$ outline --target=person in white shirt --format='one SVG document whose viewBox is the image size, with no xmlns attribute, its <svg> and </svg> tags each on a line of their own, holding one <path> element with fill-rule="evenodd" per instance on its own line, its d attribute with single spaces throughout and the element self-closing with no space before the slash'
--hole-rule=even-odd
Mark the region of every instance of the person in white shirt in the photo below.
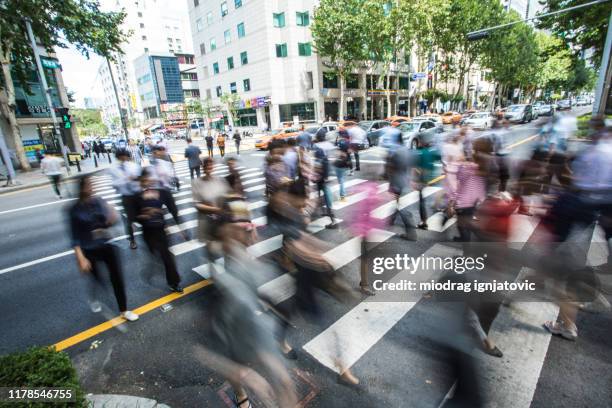
<svg viewBox="0 0 612 408">
<path fill-rule="evenodd" d="M 135 142 L 133 139 L 129 139 L 127 150 L 129 151 L 132 161 L 136 163 L 138 166 L 142 166 L 143 155 L 139 147 Z"/>
<path fill-rule="evenodd" d="M 126 149 L 118 149 L 116 153 L 117 162 L 109 169 L 110 174 L 112 178 L 112 185 L 121 196 L 122 205 L 126 216 L 125 222 L 126 232 L 129 238 L 131 249 L 136 249 L 137 245 L 135 241 L 132 223 L 137 222 L 136 203 L 137 197 L 141 190 L 139 180 L 141 174 L 141 170 L 140 166 L 130 160 L 131 156 L 130 152 Z"/>
<path fill-rule="evenodd" d="M 367 134 L 365 130 L 358 126 L 354 126 L 347 129 L 350 139 L 350 148 L 355 158 L 355 171 L 360 171 L 359 149 L 367 144 Z"/>
<path fill-rule="evenodd" d="M 58 199 L 62 199 L 60 188 L 62 172 L 62 166 L 63 160 L 56 156 L 52 154 L 45 154 L 41 162 L 41 167 L 43 174 L 47 175 L 50 180 Z"/>
<path fill-rule="evenodd" d="M 174 167 L 169 161 L 165 160 L 166 155 L 166 150 L 160 145 L 153 146 L 153 153 L 151 157 L 149 170 L 151 171 L 150 177 L 155 181 L 155 188 L 159 188 L 162 200 L 178 226 L 180 223 L 180 219 L 178 215 L 178 209 L 171 191 L 174 183 L 175 175 Z"/>
</svg>

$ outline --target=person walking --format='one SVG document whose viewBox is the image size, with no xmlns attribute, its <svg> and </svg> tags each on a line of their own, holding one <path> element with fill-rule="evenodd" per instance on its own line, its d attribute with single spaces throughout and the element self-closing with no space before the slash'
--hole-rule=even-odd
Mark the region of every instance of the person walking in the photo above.
<svg viewBox="0 0 612 408">
<path fill-rule="evenodd" d="M 96 285 L 102 283 L 102 272 L 99 265 L 104 263 L 109 274 L 121 317 L 130 322 L 138 320 L 139 316 L 128 309 L 123 277 L 120 263 L 116 247 L 109 242 L 110 234 L 108 230 L 117 220 L 118 216 L 115 210 L 100 197 L 94 196 L 90 176 L 84 176 L 79 179 L 79 196 L 77 202 L 69 209 L 68 214 L 72 239 L 72 243 L 79 270 L 84 274 L 89 274 L 93 277 L 92 294 L 90 301 L 90 307 L 94 313 L 101 311 L 101 306 L 95 297 Z"/>
<path fill-rule="evenodd" d="M 340 138 L 338 145 L 337 155 L 334 161 L 334 166 L 337 179 L 340 187 L 339 188 L 340 200 L 345 201 L 346 194 L 345 181 L 346 172 L 352 167 L 351 165 L 349 136 L 345 130 L 341 130 L 339 133 Z"/>
<path fill-rule="evenodd" d="M 413 168 L 413 186 L 419 193 L 419 211 L 421 222 L 416 226 L 420 229 L 428 230 L 427 219 L 427 212 L 425 198 L 423 192 L 424 189 L 433 178 L 435 163 L 440 160 L 440 155 L 437 149 L 434 148 L 429 140 L 423 140 L 418 149 L 418 167 Z"/>
<path fill-rule="evenodd" d="M 233 138 L 235 145 L 236 149 L 236 153 L 239 157 L 240 155 L 240 144 L 242 139 L 239 131 L 236 129 L 234 133 Z"/>
<path fill-rule="evenodd" d="M 213 158 L 214 154 L 213 152 L 214 140 L 213 136 L 209 133 L 208 134 L 205 138 L 208 153 L 208 157 L 211 158 Z"/>
<path fill-rule="evenodd" d="M 229 174 L 225 178 L 229 186 L 233 191 L 237 195 L 243 197 L 245 196 L 244 190 L 240 174 L 237 168 L 237 161 L 235 157 L 229 157 L 225 160 L 228 167 Z"/>
<path fill-rule="evenodd" d="M 143 157 L 142 152 L 140 148 L 135 142 L 133 139 L 130 139 L 128 143 L 127 149 L 130 154 L 132 161 L 140 167 L 141 166 L 142 166 Z"/>
<path fill-rule="evenodd" d="M 165 228 L 165 222 L 163 210 L 164 203 L 161 191 L 155 187 L 155 182 L 150 169 L 145 169 L 140 177 L 140 181 L 141 193 L 136 196 L 136 206 L 137 218 L 142 226 L 143 238 L 149 250 L 153 255 L 158 254 L 162 260 L 165 270 L 167 283 L 172 292 L 183 293 L 183 289 L 180 284 L 181 279 L 178 273 L 174 256 L 169 249 L 169 243 Z"/>
<path fill-rule="evenodd" d="M 125 212 L 125 228 L 130 243 L 129 245 L 132 250 L 137 248 L 134 236 L 133 223 L 136 222 L 136 200 L 137 196 L 140 192 L 140 185 L 138 179 L 142 170 L 135 162 L 130 161 L 131 155 L 127 149 L 118 149 L 115 155 L 117 159 L 115 163 L 109 170 L 112 180 L 112 185 L 121 196 L 122 205 Z"/>
<path fill-rule="evenodd" d="M 56 195 L 58 199 L 62 199 L 61 191 L 60 188 L 62 176 L 62 168 L 63 160 L 56 155 L 50 154 L 45 154 L 45 155 L 41 162 L 41 167 L 43 174 L 47 175 L 49 178 Z"/>
<path fill-rule="evenodd" d="M 335 220 L 332 208 L 332 197 L 331 192 L 327 184 L 329 175 L 329 165 L 328 150 L 334 149 L 332 144 L 325 141 L 325 138 L 320 135 L 317 135 L 317 143 L 314 144 L 315 174 L 318 198 L 323 194 L 326 210 L 326 215 L 330 217 L 331 223 L 326 225 L 326 228 L 333 229 L 339 227 Z"/>
<path fill-rule="evenodd" d="M 364 147 L 368 145 L 367 134 L 365 130 L 358 126 L 353 126 L 347 130 L 350 140 L 350 147 L 355 159 L 355 171 L 360 171 L 360 166 L 359 149 Z"/>
<path fill-rule="evenodd" d="M 97 158 L 99 159 L 102 151 L 102 147 L 100 142 L 98 141 L 94 141 L 93 144 L 93 150 Z"/>
<path fill-rule="evenodd" d="M 219 133 L 217 136 L 216 141 L 221 157 L 223 158 L 225 154 L 225 149 L 226 135 L 222 133 Z"/>
<path fill-rule="evenodd" d="M 84 141 L 82 145 L 83 145 L 83 149 L 85 154 L 85 158 L 90 158 L 91 156 L 91 146 L 89 142 L 85 141 Z"/>
<path fill-rule="evenodd" d="M 396 209 L 389 221 L 389 225 L 394 225 L 396 217 L 399 215 L 404 225 L 405 232 L 400 237 L 407 240 L 416 240 L 416 234 L 414 230 L 414 224 L 411 213 L 405 214 L 400 207 L 400 198 L 408 188 L 412 171 L 416 163 L 417 159 L 413 151 L 407 146 L 400 142 L 399 146 L 390 152 L 387 158 L 386 168 L 387 178 L 389 181 L 389 191 L 396 202 Z"/>
<path fill-rule="evenodd" d="M 192 138 L 186 138 L 187 146 L 185 150 L 185 159 L 187 157 L 190 174 L 190 178 L 194 180 L 194 173 L 198 177 L 200 177 L 200 171 L 201 161 L 200 156 L 202 153 L 199 147 L 192 144 Z"/>
<path fill-rule="evenodd" d="M 178 213 L 178 209 L 171 191 L 175 175 L 174 169 L 171 163 L 165 160 L 166 154 L 165 149 L 161 146 L 158 145 L 154 146 L 151 160 L 150 173 L 150 177 L 155 180 L 155 186 L 159 191 L 163 202 L 172 216 L 176 224 L 180 225 L 180 219 Z M 183 232 L 183 237 L 187 239 L 185 232 Z"/>
</svg>

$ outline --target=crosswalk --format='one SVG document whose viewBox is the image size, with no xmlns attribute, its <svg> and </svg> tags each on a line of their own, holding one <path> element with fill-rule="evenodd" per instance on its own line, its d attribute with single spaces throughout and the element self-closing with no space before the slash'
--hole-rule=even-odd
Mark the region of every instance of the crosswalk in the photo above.
<svg viewBox="0 0 612 408">
<path fill-rule="evenodd" d="M 485 383 L 488 406 L 503 407 L 530 407 L 552 337 L 540 325 L 546 320 L 555 320 L 559 310 L 554 304 L 538 302 L 515 302 L 509 307 L 502 308 L 489 334 L 508 357 L 496 359 L 487 356 L 479 359 Z M 356 366 L 378 345 L 385 342 L 385 335 L 402 324 L 422 300 L 423 293 L 412 301 L 373 301 L 367 298 L 349 305 L 338 305 L 333 322 L 302 344 L 300 349 L 320 365 L 336 373 L 340 370 L 337 359 L 340 354 L 344 368 Z M 260 240 L 249 247 L 248 252 L 253 258 L 263 258 L 282 248 L 282 236 L 269 229 L 265 215 L 266 200 L 263 195 L 265 184 L 262 168 L 239 168 L 248 196 L 249 208 L 260 233 Z M 361 254 L 361 240 L 348 235 L 345 230 L 331 231 L 324 228 L 332 221 L 324 216 L 312 220 L 308 228 L 312 234 L 323 234 L 330 247 L 324 255 L 335 269 L 345 274 L 357 268 Z M 428 217 L 429 231 L 419 232 L 419 242 L 422 238 L 428 242 L 422 252 L 426 256 L 431 255 L 447 257 L 462 255 L 458 247 L 444 243 L 455 222 L 454 218 L 442 226 L 440 214 L 435 214 Z M 197 225 L 196 214 L 190 194 L 189 172 L 186 162 L 179 162 L 175 166 L 177 176 L 185 180 L 180 191 L 174 194 L 182 221 L 181 225 L 170 225 L 166 230 L 173 237 L 183 231 L 195 232 Z M 295 281 L 289 273 L 265 274 L 257 276 L 259 292 L 274 304 L 281 304 L 295 293 Z M 397 203 L 385 194 L 389 184 L 380 180 L 376 194 L 381 196 L 381 204 L 370 213 L 374 218 L 387 219 L 398 207 L 417 214 L 418 192 L 404 194 Z M 510 236 L 512 250 L 522 250 L 538 226 L 538 218 L 514 214 Z M 362 192 L 351 194 L 344 201 L 338 198 L 339 185 L 333 179 L 331 189 L 334 196 L 333 206 L 340 225 L 344 224 L 345 212 L 368 197 Z M 94 176 L 94 191 L 121 211 L 120 201 L 112 188 L 110 178 L 106 175 Z M 201 250 L 204 244 L 195 239 L 184 241 L 177 238 L 170 248 L 177 258 Z M 378 244 L 396 240 L 394 229 L 377 231 L 368 239 Z M 601 264 L 606 259 L 600 244 L 597 249 L 591 248 L 588 253 L 588 262 L 593 265 Z M 193 265 L 191 271 L 201 279 L 209 279 L 211 265 L 206 262 Z M 441 188 L 433 186 L 425 189 L 423 193 L 430 204 Z M 397 282 L 409 278 L 414 280 L 420 274 L 408 275 L 401 272 L 390 278 L 389 282 Z M 348 190 L 367 181 L 356 177 L 345 181 Z M 228 175 L 226 165 L 216 164 L 213 172 L 219 176 Z M 592 242 L 602 244 L 603 237 L 597 227 L 593 233 Z M 446 388 L 440 395 L 441 402 L 449 392 Z M 439 275 L 423 275 L 430 279 L 436 279 Z"/>
</svg>

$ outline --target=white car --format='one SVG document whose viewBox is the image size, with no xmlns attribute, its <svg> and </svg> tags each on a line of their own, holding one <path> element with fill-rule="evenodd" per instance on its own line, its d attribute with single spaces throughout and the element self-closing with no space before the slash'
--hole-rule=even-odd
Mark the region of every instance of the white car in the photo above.
<svg viewBox="0 0 612 408">
<path fill-rule="evenodd" d="M 487 129 L 492 127 L 495 119 L 491 113 L 487 112 L 476 112 L 466 119 L 464 123 L 468 126 L 472 127 L 474 129 Z"/>
</svg>

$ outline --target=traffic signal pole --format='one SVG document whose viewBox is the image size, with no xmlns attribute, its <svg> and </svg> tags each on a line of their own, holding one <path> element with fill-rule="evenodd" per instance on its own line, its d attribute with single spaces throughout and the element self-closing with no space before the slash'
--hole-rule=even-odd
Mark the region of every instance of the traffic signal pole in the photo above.
<svg viewBox="0 0 612 408">
<path fill-rule="evenodd" d="M 34 35 L 32 29 L 30 20 L 26 18 L 25 21 L 27 31 L 31 44 L 32 49 L 43 89 L 50 112 L 53 123 L 54 133 L 58 136 L 61 151 L 68 175 L 71 173 L 70 167 L 62 136 L 57 123 L 57 119 L 54 108 L 52 104 L 50 93 L 41 61 L 40 56 Z"/>
<path fill-rule="evenodd" d="M 116 101 L 122 129 L 127 142 L 129 138 L 129 134 L 126 123 L 125 118 L 123 114 L 117 89 L 110 61 L 110 60 L 107 56 L 106 60 L 109 73 L 115 96 Z"/>
</svg>

